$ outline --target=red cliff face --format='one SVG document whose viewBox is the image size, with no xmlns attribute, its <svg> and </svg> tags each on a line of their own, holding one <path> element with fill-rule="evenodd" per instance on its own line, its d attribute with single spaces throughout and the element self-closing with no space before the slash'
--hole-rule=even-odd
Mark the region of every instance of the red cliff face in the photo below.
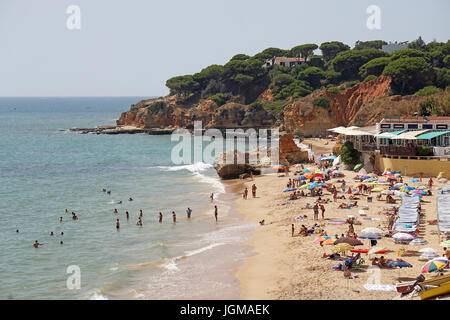
<svg viewBox="0 0 450 320">
<path fill-rule="evenodd" d="M 189 106 L 179 103 L 174 95 L 163 98 L 141 101 L 137 105 L 132 105 L 129 111 L 123 113 L 117 121 L 117 125 L 126 125 L 135 126 L 141 128 L 161 128 L 174 127 L 191 128 L 194 121 L 202 121 L 205 128 L 229 128 L 244 127 L 253 128 L 270 127 L 275 121 L 273 115 L 262 108 L 253 108 L 249 106 L 238 103 L 230 102 L 220 106 L 211 100 L 202 100 L 197 104 Z"/>
<path fill-rule="evenodd" d="M 325 93 L 330 102 L 331 107 L 335 116 L 336 126 L 348 126 L 363 105 L 371 102 L 381 97 L 384 97 L 388 95 L 390 90 L 391 77 L 382 76 L 378 78 L 367 82 L 359 83 L 343 92 L 333 95 L 328 92 Z"/>
</svg>

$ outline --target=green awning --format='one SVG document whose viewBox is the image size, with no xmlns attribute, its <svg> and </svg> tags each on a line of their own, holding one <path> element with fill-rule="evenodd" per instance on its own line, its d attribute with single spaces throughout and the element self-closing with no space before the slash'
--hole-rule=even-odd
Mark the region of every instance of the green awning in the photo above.
<svg viewBox="0 0 450 320">
<path fill-rule="evenodd" d="M 450 133 L 450 131 L 436 131 L 432 132 L 428 132 L 423 134 L 416 137 L 418 139 L 423 139 L 427 140 L 432 139 L 434 138 L 445 134 Z"/>
</svg>

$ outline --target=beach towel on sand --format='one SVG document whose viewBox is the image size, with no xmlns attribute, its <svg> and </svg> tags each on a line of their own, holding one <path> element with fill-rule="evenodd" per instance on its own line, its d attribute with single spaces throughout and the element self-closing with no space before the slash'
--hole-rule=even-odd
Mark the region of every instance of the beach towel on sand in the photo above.
<svg viewBox="0 0 450 320">
<path fill-rule="evenodd" d="M 394 285 L 380 284 L 366 284 L 363 286 L 366 290 L 371 291 L 396 291 L 396 287 Z"/>
</svg>

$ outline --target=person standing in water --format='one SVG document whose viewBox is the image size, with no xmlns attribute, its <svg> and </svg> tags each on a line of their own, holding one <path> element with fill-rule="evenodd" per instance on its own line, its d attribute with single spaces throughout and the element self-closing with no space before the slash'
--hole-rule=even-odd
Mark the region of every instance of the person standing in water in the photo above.
<svg viewBox="0 0 450 320">
<path fill-rule="evenodd" d="M 218 210 L 217 205 L 214 206 L 215 210 L 214 214 L 215 218 L 217 224 L 218 221 Z"/>
<path fill-rule="evenodd" d="M 140 209 L 139 218 L 141 218 L 142 220 L 143 215 L 143 211 L 141 210 Z"/>
<path fill-rule="evenodd" d="M 161 212 L 159 212 L 159 223 L 162 223 L 163 216 Z"/>
<path fill-rule="evenodd" d="M 129 213 L 130 212 L 126 211 L 126 218 L 128 221 L 129 217 Z"/>
<path fill-rule="evenodd" d="M 248 188 L 246 187 L 243 194 L 243 198 L 246 199 L 247 199 L 248 193 Z"/>
<path fill-rule="evenodd" d="M 214 199 L 214 193 L 211 193 L 210 197 L 211 201 L 212 203 Z"/>
<path fill-rule="evenodd" d="M 174 211 L 172 211 L 173 221 L 173 223 L 176 223 L 176 215 Z"/>
<path fill-rule="evenodd" d="M 116 219 L 116 229 L 119 230 L 120 228 L 120 224 L 119 219 Z"/>
<path fill-rule="evenodd" d="M 117 214 L 118 213 L 117 209 L 114 209 L 114 212 L 112 213 Z"/>
<path fill-rule="evenodd" d="M 187 217 L 189 219 L 190 219 L 192 211 L 189 207 L 188 207 L 186 211 Z"/>
</svg>

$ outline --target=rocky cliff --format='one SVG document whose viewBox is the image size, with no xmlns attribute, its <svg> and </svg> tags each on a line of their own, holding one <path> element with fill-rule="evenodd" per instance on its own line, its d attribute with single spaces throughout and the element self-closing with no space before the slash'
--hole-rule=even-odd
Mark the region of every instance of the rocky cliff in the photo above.
<svg viewBox="0 0 450 320">
<path fill-rule="evenodd" d="M 335 117 L 335 122 L 337 126 L 348 126 L 352 121 L 362 106 L 371 102 L 381 97 L 384 97 L 388 95 L 390 91 L 391 77 L 381 76 L 379 78 L 366 82 L 359 83 L 341 93 L 332 94 L 326 90 L 325 95 L 330 101 L 330 105 Z"/>
<path fill-rule="evenodd" d="M 388 95 L 390 90 L 391 78 L 383 76 L 373 80 L 363 83 L 359 83 L 350 88 L 344 90 L 340 93 L 331 93 L 326 90 L 317 91 L 286 106 L 283 111 L 282 118 L 283 129 L 292 133 L 304 136 L 312 136 L 323 135 L 327 133 L 327 129 L 339 126 L 347 126 L 353 122 L 360 109 L 371 102 Z M 314 101 L 320 98 L 329 100 L 329 107 L 326 107 L 314 105 Z M 381 115 L 377 120 L 381 119 Z"/>
<path fill-rule="evenodd" d="M 193 121 L 202 121 L 204 128 L 258 128 L 269 127 L 275 123 L 275 119 L 272 114 L 261 107 L 251 106 L 233 102 L 229 102 L 220 106 L 215 102 L 211 100 L 202 100 L 195 104 L 190 105 L 179 101 L 176 96 L 168 96 L 163 98 L 144 100 L 136 104 L 131 106 L 129 111 L 123 112 L 117 121 L 117 125 L 129 125 L 141 128 L 163 128 L 174 127 L 193 128 Z"/>
</svg>

